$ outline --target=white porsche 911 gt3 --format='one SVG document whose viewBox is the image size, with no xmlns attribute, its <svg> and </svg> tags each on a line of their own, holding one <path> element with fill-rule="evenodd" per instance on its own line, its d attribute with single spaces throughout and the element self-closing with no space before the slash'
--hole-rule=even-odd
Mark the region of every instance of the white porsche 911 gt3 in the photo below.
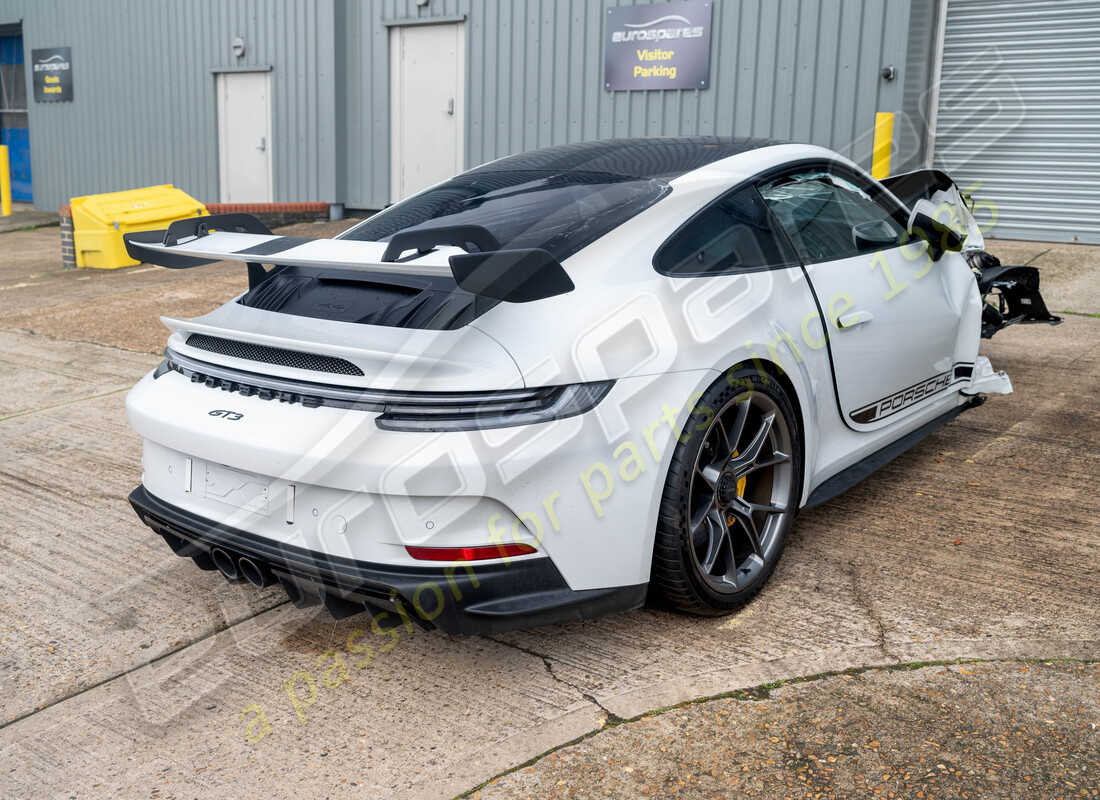
<svg viewBox="0 0 1100 800">
<path fill-rule="evenodd" d="M 987 253 L 964 196 L 944 174 L 925 170 L 878 183 L 848 160 L 819 146 L 701 137 L 612 140 L 569 145 L 503 158 L 426 190 L 328 241 L 274 235 L 248 214 L 202 217 L 126 237 L 130 254 L 145 262 L 181 269 L 228 258 L 247 263 L 249 290 L 205 317 L 164 320 L 171 332 L 163 363 L 133 388 L 126 403 L 132 427 L 144 438 L 143 478 L 129 499 L 143 521 L 197 566 L 263 587 L 278 581 L 298 606 L 321 603 L 337 618 L 364 611 L 457 634 L 497 631 L 628 610 L 642 605 L 651 589 L 682 611 L 724 615 L 755 594 L 774 569 L 798 512 L 835 496 L 990 393 L 1011 392 L 1009 380 L 978 353 L 980 338 L 1014 322 L 1059 321 L 1045 311 L 1034 268 L 1001 266 Z"/>
</svg>

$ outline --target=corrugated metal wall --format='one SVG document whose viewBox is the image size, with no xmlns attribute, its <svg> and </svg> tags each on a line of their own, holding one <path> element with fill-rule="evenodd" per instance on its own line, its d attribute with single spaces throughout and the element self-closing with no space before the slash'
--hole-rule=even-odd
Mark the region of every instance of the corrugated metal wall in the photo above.
<svg viewBox="0 0 1100 800">
<path fill-rule="evenodd" d="M 51 0 L 0 0 L 0 24 L 22 20 L 25 48 L 71 46 L 73 59 L 74 103 L 30 103 L 30 130 L 36 206 L 51 209 L 77 195 L 170 181 L 207 202 L 218 197 L 215 70 L 272 68 L 274 197 L 277 201 L 320 200 L 376 209 L 389 201 L 389 127 L 388 22 L 465 16 L 467 36 L 466 166 L 539 146 L 610 136 L 694 133 L 768 136 L 829 145 L 868 165 L 875 112 L 920 109 L 906 71 L 909 52 L 927 60 L 928 38 L 914 40 L 910 17 L 926 18 L 929 0 L 716 0 L 713 16 L 711 88 L 700 91 L 605 92 L 602 85 L 603 17 L 616 0 L 431 0 L 425 8 L 410 0 L 191 0 L 185 3 L 100 0 L 93 4 Z M 920 119 L 899 121 L 903 151 L 895 154 L 895 171 L 920 160 Z M 230 46 L 236 35 L 246 39 L 246 56 L 235 59 Z M 884 82 L 877 74 L 885 63 L 897 67 L 898 80 Z"/>
<path fill-rule="evenodd" d="M 717 0 L 712 21 L 711 89 L 699 91 L 606 92 L 602 85 L 605 8 L 630 2 L 579 0 L 434 0 L 424 9 L 411 0 L 382 0 L 349 5 L 349 205 L 375 208 L 388 201 L 388 40 L 382 22 L 465 16 L 468 33 L 466 167 L 524 150 L 586 139 L 641 135 L 712 134 L 772 137 L 827 145 L 869 166 L 875 111 L 902 111 L 907 49 L 916 47 L 926 60 L 930 41 L 908 42 L 910 12 L 932 4 L 927 0 L 897 0 Z M 921 134 L 906 139 L 908 150 L 895 155 L 895 167 L 919 164 Z M 884 82 L 877 73 L 886 63 L 895 65 L 900 79 Z M 898 121 L 901 132 L 923 121 Z"/>
<path fill-rule="evenodd" d="M 998 237 L 1100 243 L 1100 68 L 1100 8 L 1094 0 L 948 0 L 934 164 L 952 175 L 964 187 L 975 187 L 975 196 L 996 207 L 996 220 L 990 235 Z"/>
<path fill-rule="evenodd" d="M 908 34 L 905 67 L 898 78 L 902 83 L 902 116 L 895 120 L 895 145 L 897 152 L 892 171 L 896 173 L 922 168 L 927 158 L 926 146 L 934 96 L 930 90 L 936 73 L 936 44 L 941 0 L 911 0 L 908 21 Z"/>
<path fill-rule="evenodd" d="M 71 45 L 75 96 L 72 103 L 30 103 L 30 138 L 36 208 L 55 208 L 73 196 L 171 182 L 204 201 L 218 200 L 217 129 L 214 69 L 272 68 L 272 139 L 274 198 L 281 201 L 327 199 L 334 197 L 335 151 L 334 111 L 337 81 L 334 72 L 335 5 L 329 0 L 196 0 L 168 3 L 110 0 L 82 4 L 61 0 L 0 0 L 0 23 L 23 20 L 24 49 Z M 235 36 L 245 37 L 245 57 L 235 58 L 230 47 Z"/>
</svg>

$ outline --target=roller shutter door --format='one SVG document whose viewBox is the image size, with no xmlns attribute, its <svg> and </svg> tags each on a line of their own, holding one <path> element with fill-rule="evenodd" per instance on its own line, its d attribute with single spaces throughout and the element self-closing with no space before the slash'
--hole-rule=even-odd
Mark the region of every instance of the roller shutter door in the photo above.
<svg viewBox="0 0 1100 800">
<path fill-rule="evenodd" d="M 993 205 L 997 217 L 989 236 L 1067 242 L 1100 243 L 1100 4 L 1093 0 L 948 0 L 934 156 L 934 165 L 952 175 L 963 188 L 974 188 L 976 197 Z M 992 212 L 983 208 L 987 221 Z"/>
</svg>

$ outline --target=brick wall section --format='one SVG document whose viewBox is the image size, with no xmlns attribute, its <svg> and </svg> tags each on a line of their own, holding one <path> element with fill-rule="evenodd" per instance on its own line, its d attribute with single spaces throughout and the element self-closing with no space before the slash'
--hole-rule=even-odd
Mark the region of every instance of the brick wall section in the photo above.
<svg viewBox="0 0 1100 800">
<path fill-rule="evenodd" d="M 67 270 L 76 268 L 73 221 L 70 206 L 60 206 L 59 211 L 61 238 L 62 260 L 63 269 Z"/>
<path fill-rule="evenodd" d="M 271 229 L 289 224 L 319 220 L 329 220 L 329 203 L 321 201 L 316 202 L 254 203 L 211 203 L 205 204 L 209 214 L 234 213 L 248 213 L 256 216 Z"/>
<path fill-rule="evenodd" d="M 329 213 L 329 204 L 323 201 L 313 202 L 259 203 L 209 203 L 205 204 L 209 214 L 232 213 L 269 214 L 298 214 Z"/>
</svg>

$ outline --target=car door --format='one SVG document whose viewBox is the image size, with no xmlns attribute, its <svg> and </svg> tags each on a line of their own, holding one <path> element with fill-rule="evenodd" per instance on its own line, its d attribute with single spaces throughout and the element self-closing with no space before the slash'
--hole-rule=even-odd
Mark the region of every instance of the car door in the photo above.
<svg viewBox="0 0 1100 800">
<path fill-rule="evenodd" d="M 839 404 L 846 425 L 856 430 L 874 430 L 899 422 L 929 406 L 955 381 L 954 356 L 963 304 L 952 293 L 953 282 L 940 279 L 943 262 L 931 262 L 924 243 L 906 236 L 905 211 L 871 180 L 837 164 L 804 165 L 760 183 L 761 193 L 800 254 L 824 318 Z"/>
</svg>

